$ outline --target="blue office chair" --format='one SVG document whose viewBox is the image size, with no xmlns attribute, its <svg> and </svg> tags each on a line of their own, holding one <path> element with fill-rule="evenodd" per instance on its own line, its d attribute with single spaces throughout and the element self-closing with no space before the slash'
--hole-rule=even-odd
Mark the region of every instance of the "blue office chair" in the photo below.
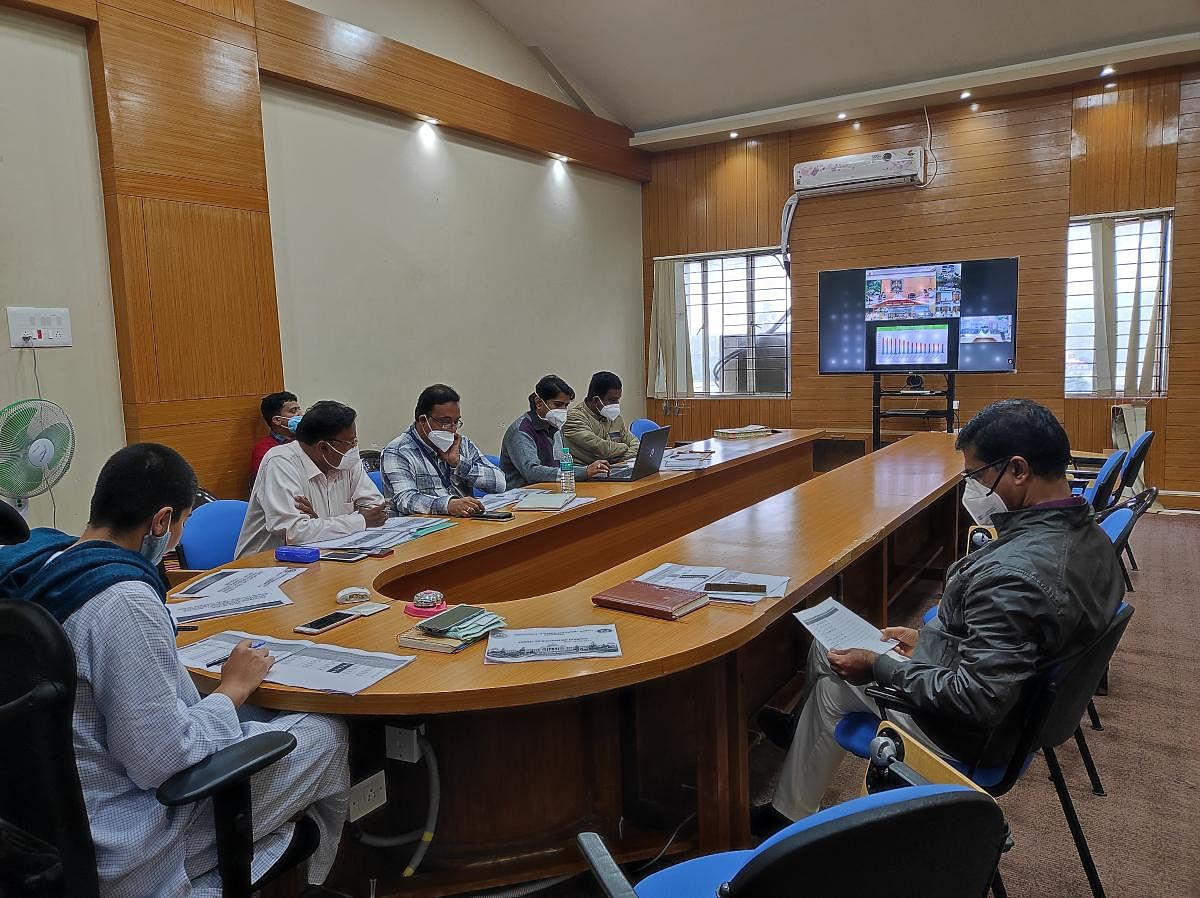
<svg viewBox="0 0 1200 898">
<path fill-rule="evenodd" d="M 181 569 L 206 570 L 218 567 L 233 561 L 237 542 L 248 508 L 248 503 L 241 500 L 217 500 L 205 504 L 195 509 L 185 524 L 177 550 Z"/>
<path fill-rule="evenodd" d="M 1094 898 L 1104 898 L 1104 891 L 1054 750 L 1074 736 L 1095 794 L 1105 794 L 1079 723 L 1133 615 L 1133 608 L 1122 601 L 1107 629 L 1087 648 L 1043 671 L 1026 685 L 1017 707 L 1024 709 L 1024 726 L 1005 763 L 984 766 L 980 759 L 947 761 L 996 798 L 1007 793 L 1027 770 L 1037 750 L 1043 754 Z M 872 736 L 881 719 L 862 711 L 844 717 L 835 728 L 835 738 L 843 748 L 861 757 L 870 757 L 870 737 L 864 738 L 868 725 Z M 878 703 L 884 714 L 889 708 L 920 716 L 926 713 L 911 704 L 896 688 L 869 686 L 865 692 Z M 989 740 L 986 733 L 979 734 L 985 748 Z M 961 731 L 965 726 L 956 722 L 955 727 Z"/>
<path fill-rule="evenodd" d="M 635 438 L 640 440 L 645 433 L 651 430 L 658 429 L 661 425 L 649 419 L 639 418 L 632 422 L 630 429 Z"/>
<path fill-rule="evenodd" d="M 1146 431 L 1134 441 L 1128 453 L 1120 475 L 1120 490 L 1110 499 L 1110 507 L 1116 506 L 1123 496 L 1127 489 L 1131 491 L 1136 489 L 1136 483 L 1149 451 L 1154 437 L 1154 431 Z M 1136 572 L 1139 568 L 1131 547 L 1126 542 L 1125 553 L 1129 560 L 1130 567 Z"/>
<path fill-rule="evenodd" d="M 1124 450 L 1116 450 L 1105 462 L 1088 484 L 1073 487 L 1073 493 L 1084 496 L 1097 514 L 1109 507 L 1113 492 L 1122 470 L 1122 466 L 1127 454 Z M 1091 472 L 1073 471 L 1073 475 L 1079 478 L 1091 478 Z"/>
<path fill-rule="evenodd" d="M 501 461 L 499 456 L 485 453 L 484 458 L 494 466 L 499 468 Z"/>
<path fill-rule="evenodd" d="M 893 898 L 959 898 L 986 895 L 1008 833 L 1003 816 L 995 801 L 978 791 L 955 785 L 916 785 L 871 794 L 822 811 L 790 825 L 752 850 L 738 850 L 692 859 L 654 873 L 632 887 L 596 833 L 581 833 L 577 841 L 608 898 L 700 898 L 706 896 L 749 898 L 799 894 L 800 885 L 805 894 L 870 895 L 880 893 L 882 877 L 886 877 L 886 893 Z M 903 875 L 889 876 L 888 871 L 902 871 Z"/>
<path fill-rule="evenodd" d="M 384 484 L 381 472 L 378 470 L 367 471 L 368 476 L 382 494 L 384 490 Z"/>
</svg>

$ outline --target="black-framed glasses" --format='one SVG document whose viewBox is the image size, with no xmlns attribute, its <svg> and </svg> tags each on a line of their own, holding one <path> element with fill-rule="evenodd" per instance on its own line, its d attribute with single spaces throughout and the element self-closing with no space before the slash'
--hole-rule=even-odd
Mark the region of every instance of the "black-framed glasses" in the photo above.
<svg viewBox="0 0 1200 898">
<path fill-rule="evenodd" d="M 978 482 L 978 476 L 990 469 L 1002 465 L 1000 472 L 989 489 L 989 492 L 994 491 L 997 485 L 1002 478 L 1012 460 L 1013 456 L 1009 456 L 981 466 L 974 469 L 961 472 L 960 476 L 962 481 L 974 480 Z"/>
<path fill-rule="evenodd" d="M 448 418 L 450 417 L 437 418 L 426 416 L 427 421 L 437 425 L 440 429 L 451 431 L 456 431 L 462 428 L 464 422 L 462 418 Z"/>
</svg>

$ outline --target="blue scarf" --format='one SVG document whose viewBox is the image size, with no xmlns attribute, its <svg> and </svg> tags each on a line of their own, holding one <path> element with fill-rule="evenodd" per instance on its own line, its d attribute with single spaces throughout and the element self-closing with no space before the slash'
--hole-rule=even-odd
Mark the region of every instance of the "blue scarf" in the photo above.
<svg viewBox="0 0 1200 898">
<path fill-rule="evenodd" d="M 165 585 L 156 567 L 141 555 L 106 541 L 89 541 L 73 547 L 78 538 L 50 528 L 36 528 L 25 542 L 0 549 L 0 596 L 14 599 L 32 601 L 44 607 L 61 623 L 90 599 L 117 583 L 132 581 L 146 583 L 166 601 Z M 49 565 L 48 560 L 58 552 L 63 553 Z"/>
</svg>

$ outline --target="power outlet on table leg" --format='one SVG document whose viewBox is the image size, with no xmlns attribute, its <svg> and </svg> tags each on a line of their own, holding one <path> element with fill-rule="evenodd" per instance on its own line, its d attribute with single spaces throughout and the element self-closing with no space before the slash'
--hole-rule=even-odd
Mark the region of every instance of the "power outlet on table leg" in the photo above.
<svg viewBox="0 0 1200 898">
<path fill-rule="evenodd" d="M 385 771 L 381 770 L 373 775 L 355 784 L 351 788 L 349 806 L 349 820 L 354 822 L 387 803 Z"/>
</svg>

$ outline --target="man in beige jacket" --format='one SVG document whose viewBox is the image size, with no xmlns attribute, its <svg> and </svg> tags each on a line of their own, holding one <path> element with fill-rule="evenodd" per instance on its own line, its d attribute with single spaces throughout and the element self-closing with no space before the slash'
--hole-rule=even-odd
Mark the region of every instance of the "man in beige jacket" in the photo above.
<svg viewBox="0 0 1200 898">
<path fill-rule="evenodd" d="M 601 371 L 592 376 L 585 401 L 571 409 L 562 428 L 563 443 L 570 450 L 576 464 L 585 466 L 599 460 L 615 464 L 636 458 L 639 443 L 621 416 L 619 403 L 622 395 L 622 383 L 615 373 Z"/>
</svg>

